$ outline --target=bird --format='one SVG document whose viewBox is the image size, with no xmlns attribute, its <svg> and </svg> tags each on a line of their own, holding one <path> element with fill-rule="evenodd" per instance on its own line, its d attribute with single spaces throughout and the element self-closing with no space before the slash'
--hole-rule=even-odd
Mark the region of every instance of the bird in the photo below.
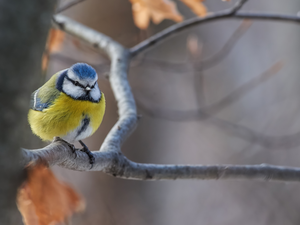
<svg viewBox="0 0 300 225">
<path fill-rule="evenodd" d="M 98 76 L 94 68 L 85 63 L 76 63 L 69 68 L 58 72 L 51 77 L 45 84 L 32 93 L 30 103 L 30 108 L 28 114 L 28 121 L 33 133 L 39 137 L 44 141 L 50 141 L 57 137 L 64 140 L 72 147 L 73 151 L 80 150 L 84 152 L 88 155 L 90 164 L 95 163 L 95 158 L 88 148 L 82 140 L 92 135 L 98 128 L 102 122 L 104 116 L 106 104 L 104 93 L 100 90 L 97 82 Z M 75 149 L 73 143 L 77 141 L 82 145 L 83 149 Z"/>
</svg>

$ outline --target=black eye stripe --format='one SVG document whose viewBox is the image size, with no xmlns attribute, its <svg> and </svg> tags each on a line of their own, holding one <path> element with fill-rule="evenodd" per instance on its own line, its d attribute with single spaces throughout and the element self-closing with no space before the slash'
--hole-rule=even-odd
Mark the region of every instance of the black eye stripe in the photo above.
<svg viewBox="0 0 300 225">
<path fill-rule="evenodd" d="M 67 80 L 71 81 L 75 86 L 80 86 L 82 88 L 86 88 L 84 86 L 77 81 L 75 81 L 71 79 L 67 76 L 66 75 Z"/>
<path fill-rule="evenodd" d="M 77 81 L 75 81 L 67 76 L 66 75 L 67 80 L 68 80 L 74 84 L 75 86 L 79 86 L 84 89 L 87 88 L 81 84 Z M 94 88 L 97 83 L 97 81 L 90 87 L 93 88 Z M 86 86 L 89 87 L 89 85 Z"/>
</svg>

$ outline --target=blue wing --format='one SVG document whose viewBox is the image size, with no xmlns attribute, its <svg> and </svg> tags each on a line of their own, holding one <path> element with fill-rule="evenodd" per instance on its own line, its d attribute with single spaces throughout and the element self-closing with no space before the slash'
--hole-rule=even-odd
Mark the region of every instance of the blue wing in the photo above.
<svg viewBox="0 0 300 225">
<path fill-rule="evenodd" d="M 45 101 L 41 101 L 43 100 L 39 97 L 39 93 L 40 89 L 39 89 L 32 93 L 31 98 L 30 104 L 30 108 L 37 111 L 42 111 L 52 105 L 56 97 L 55 95 L 49 96 L 47 100 Z"/>
</svg>

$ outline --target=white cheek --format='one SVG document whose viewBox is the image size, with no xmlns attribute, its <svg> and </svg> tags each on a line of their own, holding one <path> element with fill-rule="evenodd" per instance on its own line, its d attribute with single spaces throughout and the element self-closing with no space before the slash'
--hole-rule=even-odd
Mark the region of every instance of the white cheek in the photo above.
<svg viewBox="0 0 300 225">
<path fill-rule="evenodd" d="M 63 88 L 62 88 L 64 92 L 68 95 L 73 97 L 74 98 L 79 98 L 81 96 L 85 95 L 85 93 L 83 89 L 81 87 L 73 85 L 72 83 L 66 80 L 64 80 L 63 84 Z"/>
<path fill-rule="evenodd" d="M 101 96 L 100 91 L 98 87 L 93 88 L 90 92 L 90 97 L 96 101 L 98 101 L 99 100 Z"/>
</svg>

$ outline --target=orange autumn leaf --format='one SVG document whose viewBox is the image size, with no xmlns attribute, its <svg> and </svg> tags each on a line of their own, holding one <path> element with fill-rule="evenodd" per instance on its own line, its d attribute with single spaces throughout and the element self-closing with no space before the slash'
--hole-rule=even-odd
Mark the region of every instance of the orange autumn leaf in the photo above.
<svg viewBox="0 0 300 225">
<path fill-rule="evenodd" d="M 68 185 L 57 180 L 53 173 L 45 166 L 40 164 L 35 166 L 30 166 L 28 169 L 28 177 L 18 192 L 17 199 L 17 205 L 23 217 L 23 221 L 25 225 L 54 225 L 64 221 L 74 213 L 84 209 L 84 202 L 74 190 Z"/>
<path fill-rule="evenodd" d="M 47 45 L 47 47 L 46 47 L 49 53 L 51 53 L 56 52 L 60 50 L 65 37 L 65 33 L 62 31 L 58 29 L 54 29 L 52 28 L 49 33 Z"/>
<path fill-rule="evenodd" d="M 42 56 L 42 71 L 45 72 L 46 72 L 48 66 L 49 60 L 49 54 L 45 52 L 44 52 Z"/>
<path fill-rule="evenodd" d="M 202 3 L 204 0 L 180 0 L 189 7 L 194 13 L 200 17 L 203 17 L 207 15 L 207 10 L 206 6 Z"/>
<path fill-rule="evenodd" d="M 49 61 L 49 55 L 54 52 L 58 52 L 61 48 L 65 37 L 65 33 L 62 31 L 58 29 L 52 29 L 54 28 L 50 29 L 48 36 L 47 44 L 46 45 L 46 49 L 42 57 L 42 70 L 45 71 L 47 69 Z"/>
<path fill-rule="evenodd" d="M 183 18 L 181 14 L 177 11 L 177 8 L 175 3 L 169 0 L 129 0 L 132 4 L 133 17 L 135 25 L 141 29 L 145 29 L 149 26 L 150 18 L 156 24 L 160 23 L 162 20 L 166 19 L 170 19 L 176 22 L 179 22 L 183 20 Z"/>
</svg>

